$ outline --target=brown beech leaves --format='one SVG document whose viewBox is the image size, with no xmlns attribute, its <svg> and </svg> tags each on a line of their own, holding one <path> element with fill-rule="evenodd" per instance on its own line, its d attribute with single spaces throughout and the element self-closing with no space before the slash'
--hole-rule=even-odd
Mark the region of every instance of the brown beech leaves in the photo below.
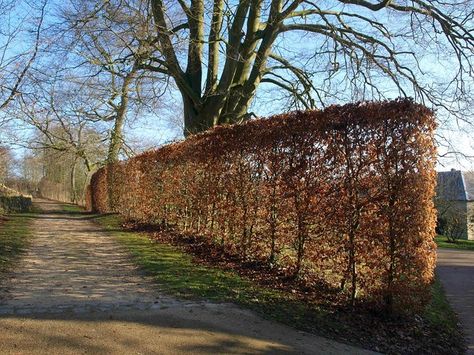
<svg viewBox="0 0 474 355">
<path fill-rule="evenodd" d="M 225 247 L 230 252 L 239 254 L 242 261 L 265 261 L 274 267 L 285 269 L 295 277 L 311 278 L 319 287 L 313 291 L 337 295 L 349 306 L 359 304 L 392 312 L 416 312 L 428 301 L 435 262 L 435 245 L 433 241 L 435 221 L 433 202 L 436 154 L 433 137 L 436 124 L 432 111 L 407 99 L 395 101 L 360 103 L 329 107 L 323 111 L 294 112 L 232 126 L 219 126 L 180 142 L 147 152 L 127 161 L 102 168 L 92 177 L 89 200 L 90 209 L 100 212 L 118 212 L 127 219 L 142 223 L 163 225 L 183 233 L 195 235 Z"/>
</svg>

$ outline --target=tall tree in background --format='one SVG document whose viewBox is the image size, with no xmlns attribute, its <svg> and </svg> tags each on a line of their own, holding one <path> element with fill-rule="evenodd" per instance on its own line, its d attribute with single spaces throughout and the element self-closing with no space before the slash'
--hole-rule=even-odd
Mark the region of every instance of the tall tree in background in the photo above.
<svg viewBox="0 0 474 355">
<path fill-rule="evenodd" d="M 162 74 L 144 70 L 142 66 L 143 59 L 151 56 L 155 47 L 150 36 L 151 26 L 150 19 L 145 16 L 147 5 L 141 2 L 122 2 L 120 6 L 114 6 L 108 2 L 99 3 L 86 0 L 75 0 L 62 8 L 61 17 L 64 21 L 61 28 L 64 35 L 58 49 L 67 55 L 73 69 L 69 69 L 66 80 L 73 81 L 75 85 L 86 89 L 95 100 L 93 105 L 84 101 L 83 114 L 91 120 L 107 122 L 111 123 L 108 145 L 107 163 L 118 162 L 120 153 L 125 148 L 124 127 L 128 115 L 144 114 L 148 108 L 154 109 L 159 106 L 159 100 L 168 82 L 161 79 Z"/>
<path fill-rule="evenodd" d="M 181 0 L 170 2 L 150 0 L 155 28 L 157 48 L 146 64 L 148 69 L 167 74 L 174 79 L 183 99 L 185 134 L 192 134 L 218 124 L 238 122 L 249 118 L 249 108 L 261 83 L 267 83 L 286 90 L 303 108 L 313 108 L 336 99 L 341 88 L 355 92 L 355 98 L 380 98 L 386 95 L 408 95 L 456 111 L 452 104 L 466 99 L 470 92 L 473 70 L 472 66 L 474 43 L 473 2 L 469 0 L 454 2 L 440 2 L 436 0 L 384 0 L 373 2 L 362 0 L 332 0 L 321 3 L 307 0 L 249 0 L 231 1 Z M 440 69 L 442 64 L 454 66 L 444 72 L 444 86 L 433 80 L 429 73 Z M 438 60 L 438 67 L 431 59 Z"/>
<path fill-rule="evenodd" d="M 51 83 L 38 81 L 37 86 L 29 85 L 31 92 L 27 95 L 22 95 L 15 105 L 17 118 L 35 130 L 26 137 L 25 147 L 35 152 L 36 161 L 42 162 L 43 170 L 41 183 L 42 193 L 49 193 L 43 196 L 70 202 L 78 202 L 84 198 L 84 190 L 92 174 L 105 162 L 108 138 L 108 128 L 84 114 L 86 101 L 91 105 L 95 102 L 91 92 L 85 88 L 77 93 L 77 87 L 67 82 L 63 83 L 51 79 Z"/>
<path fill-rule="evenodd" d="M 38 56 L 43 39 L 41 35 L 45 16 L 46 0 L 36 2 L 0 0 L 0 110 L 6 108 L 21 92 L 21 87 Z"/>
<path fill-rule="evenodd" d="M 93 120 L 85 113 L 97 105 L 93 91 L 85 87 L 78 91 L 79 87 L 69 82 L 62 82 L 57 78 L 50 78 L 49 81 L 40 81 L 34 85 L 30 83 L 28 95 L 22 95 L 15 106 L 16 117 L 28 126 L 34 128 L 33 134 L 26 137 L 26 147 L 34 150 L 41 149 L 49 149 L 61 152 L 68 152 L 82 161 L 88 171 L 93 172 L 103 163 L 108 140 L 107 128 L 99 119 Z"/>
<path fill-rule="evenodd" d="M 5 184 L 5 182 L 12 174 L 13 157 L 11 151 L 8 147 L 0 146 L 0 184 Z"/>
</svg>

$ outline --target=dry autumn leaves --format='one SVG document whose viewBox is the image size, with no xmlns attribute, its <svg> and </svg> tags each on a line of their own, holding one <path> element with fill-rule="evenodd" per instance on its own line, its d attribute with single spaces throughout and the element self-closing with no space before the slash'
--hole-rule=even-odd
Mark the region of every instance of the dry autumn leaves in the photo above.
<svg viewBox="0 0 474 355">
<path fill-rule="evenodd" d="M 132 221 L 158 224 L 182 233 L 191 234 L 223 247 L 230 253 L 238 254 L 242 261 L 255 260 L 285 270 L 293 276 L 312 280 L 315 286 L 312 291 L 342 300 L 344 305 L 358 305 L 395 312 L 417 312 L 428 301 L 435 262 L 435 246 L 433 241 L 435 222 L 433 202 L 436 154 L 433 135 L 436 126 L 433 112 L 409 99 L 333 106 L 321 111 L 294 112 L 238 125 L 222 126 L 120 163 L 101 168 L 93 177 L 89 191 L 89 208 L 99 212 L 117 212 Z"/>
</svg>

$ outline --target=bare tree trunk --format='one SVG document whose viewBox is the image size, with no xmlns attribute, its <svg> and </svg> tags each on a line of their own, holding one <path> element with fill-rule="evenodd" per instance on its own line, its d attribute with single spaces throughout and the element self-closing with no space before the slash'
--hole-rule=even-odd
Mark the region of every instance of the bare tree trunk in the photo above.
<svg viewBox="0 0 474 355">
<path fill-rule="evenodd" d="M 75 179 L 76 171 L 77 159 L 75 159 L 72 165 L 71 169 L 70 178 L 71 188 L 71 192 L 70 199 L 72 203 L 76 203 L 77 202 L 76 187 L 76 183 Z"/>
<path fill-rule="evenodd" d="M 125 122 L 129 99 L 129 87 L 136 75 L 137 71 L 137 66 L 135 65 L 129 73 L 125 77 L 122 85 L 120 106 L 118 106 L 113 129 L 112 128 L 110 139 L 107 161 L 108 164 L 118 163 L 120 151 L 122 148 L 124 140 L 123 133 L 123 127 Z M 107 176 L 108 184 L 108 195 L 109 207 L 113 212 L 115 205 L 114 187 L 115 181 L 114 166 L 111 164 Z"/>
<path fill-rule="evenodd" d="M 119 157 L 120 151 L 123 145 L 123 128 L 125 121 L 128 107 L 129 99 L 129 89 L 132 82 L 136 75 L 138 67 L 134 66 L 124 79 L 121 90 L 121 98 L 119 106 L 118 105 L 116 115 L 115 117 L 114 126 L 111 132 L 109 148 L 108 152 L 107 161 L 110 164 L 118 161 Z"/>
<path fill-rule="evenodd" d="M 111 132 L 107 160 L 108 163 L 113 163 L 118 161 L 119 157 L 120 151 L 123 145 L 123 128 L 125 117 L 125 112 L 119 114 L 117 114 L 117 117 L 114 123 L 114 126 Z"/>
<path fill-rule="evenodd" d="M 188 98 L 186 94 L 182 93 L 183 100 L 184 122 L 184 135 L 187 136 L 203 131 L 211 127 L 206 121 L 204 115 L 200 114 L 193 102 Z"/>
</svg>

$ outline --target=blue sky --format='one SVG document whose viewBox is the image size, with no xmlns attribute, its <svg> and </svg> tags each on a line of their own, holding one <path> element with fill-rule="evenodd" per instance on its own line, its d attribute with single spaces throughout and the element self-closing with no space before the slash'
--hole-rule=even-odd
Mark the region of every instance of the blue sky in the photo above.
<svg viewBox="0 0 474 355">
<path fill-rule="evenodd" d="M 175 139 L 182 138 L 181 130 L 176 120 L 180 113 L 180 96 L 177 91 L 173 91 L 163 99 L 169 102 L 154 114 L 149 114 L 138 119 L 130 121 L 125 128 L 127 136 L 133 144 L 143 148 L 159 145 Z M 440 145 L 439 151 L 441 155 L 448 151 L 455 150 L 463 153 L 445 158 L 440 158 L 439 171 L 453 168 L 474 169 L 474 159 L 465 158 L 462 154 L 470 156 L 474 154 L 474 145 L 470 136 L 474 133 L 471 126 L 466 124 L 457 125 L 456 120 L 447 118 L 445 113 L 439 111 L 440 121 L 447 121 L 448 125 L 444 123 L 439 131 L 440 135 L 446 138 L 451 147 L 447 147 L 443 138 Z M 450 59 L 444 56 L 419 48 L 420 55 L 419 59 L 427 69 L 423 79 L 426 82 L 431 82 L 452 76 L 453 72 L 449 63 Z M 283 100 L 272 101 L 276 94 L 265 90 L 266 88 L 263 84 L 252 106 L 252 111 L 261 117 L 286 111 Z M 280 45 L 289 52 L 306 47 L 310 50 L 313 37 L 309 34 L 302 41 L 301 34 L 290 34 L 280 41 Z M 383 81 L 378 84 L 388 97 L 394 98 L 400 95 L 389 82 Z M 340 97 L 328 99 L 328 103 L 345 103 L 351 99 L 351 95 L 342 93 Z M 54 14 L 55 8 L 59 2 L 54 0 L 49 3 L 50 14 Z M 395 19 L 388 17 L 380 20 L 387 23 Z M 54 22 L 54 16 L 50 15 L 47 22 Z M 316 76 L 315 81 L 320 80 Z M 23 153 L 20 148 L 19 153 Z"/>
</svg>

